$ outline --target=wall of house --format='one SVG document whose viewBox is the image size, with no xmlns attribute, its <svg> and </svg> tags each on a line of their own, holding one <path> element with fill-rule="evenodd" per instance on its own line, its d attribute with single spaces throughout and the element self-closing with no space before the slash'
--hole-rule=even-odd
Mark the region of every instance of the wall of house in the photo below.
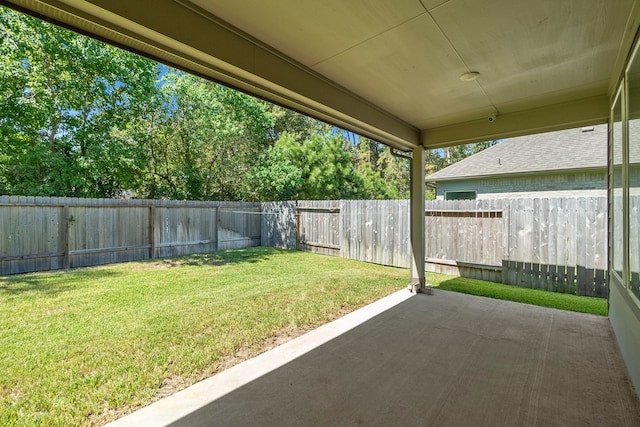
<svg viewBox="0 0 640 427">
<path fill-rule="evenodd" d="M 437 184 L 436 199 L 445 199 L 446 191 L 476 191 L 478 199 L 514 198 L 519 197 L 561 197 L 584 196 L 598 197 L 607 195 L 607 179 L 606 170 L 596 173 L 558 174 L 517 176 L 448 181 L 442 181 Z"/>
<path fill-rule="evenodd" d="M 617 340 L 625 360 L 632 382 L 635 387 L 638 394 L 640 395 L 640 357 L 638 357 L 638 350 L 640 348 L 640 308 L 637 303 L 632 300 L 633 297 L 622 287 L 615 281 L 611 280 L 609 283 L 610 288 L 609 297 L 609 318 L 616 335 Z"/>
<path fill-rule="evenodd" d="M 627 366 L 629 375 L 640 397 L 640 233 L 639 196 L 640 171 L 637 166 L 640 162 L 640 75 L 640 43 L 637 34 L 625 67 L 625 72 L 611 99 L 608 142 L 609 204 L 609 308 L 609 319 Z M 640 22 L 640 14 L 637 8 L 634 17 L 636 23 Z"/>
</svg>

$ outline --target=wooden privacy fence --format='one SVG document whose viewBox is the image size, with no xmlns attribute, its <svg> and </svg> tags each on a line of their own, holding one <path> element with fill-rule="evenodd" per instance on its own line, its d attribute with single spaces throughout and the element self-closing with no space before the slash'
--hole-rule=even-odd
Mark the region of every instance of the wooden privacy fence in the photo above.
<svg viewBox="0 0 640 427">
<path fill-rule="evenodd" d="M 264 203 L 262 221 L 262 245 L 283 248 L 304 250 L 385 265 L 404 267 L 408 267 L 410 262 L 409 233 L 409 200 L 338 200 L 336 201 L 308 201 Z"/>
<path fill-rule="evenodd" d="M 426 214 L 427 246 L 427 268 L 432 271 L 456 274 L 531 288 L 593 296 L 606 297 L 607 239 L 607 197 L 529 198 L 465 201 L 429 201 Z"/>
<path fill-rule="evenodd" d="M 590 198 L 571 198 L 525 199 L 509 200 L 509 205 L 504 207 L 510 229 L 507 240 L 503 241 L 503 246 L 508 249 L 507 263 L 503 263 L 503 282 L 562 292 L 571 292 L 575 289 L 578 295 L 607 297 L 606 280 L 607 258 L 607 197 L 592 197 Z"/>
<path fill-rule="evenodd" d="M 350 200 L 259 203 L 203 202 L 20 197 L 0 196 L 0 274 L 8 274 L 93 265 L 246 247 L 259 245 L 304 250 L 385 265 L 408 267 L 410 262 L 409 200 L 355 201 Z M 554 198 L 463 201 L 428 201 L 425 210 L 426 270 L 548 290 L 606 297 L 607 235 L 607 199 L 601 198 Z"/>
<path fill-rule="evenodd" d="M 0 274 L 10 274 L 112 263 L 160 257 L 198 253 L 260 245 L 261 236 L 260 203 L 171 201 L 165 200 L 125 200 L 0 196 Z"/>
<path fill-rule="evenodd" d="M 497 282 L 502 282 L 501 274 L 503 255 L 502 247 L 503 229 L 502 200 L 488 200 L 484 201 L 466 200 L 445 201 L 435 200 L 426 202 L 425 220 L 426 264 L 427 271 L 458 275 Z"/>
<path fill-rule="evenodd" d="M 428 271 L 459 275 L 526 287 L 596 296 L 606 297 L 607 233 L 607 197 L 594 198 L 531 198 L 463 201 L 427 201 L 425 214 L 426 244 L 426 267 Z M 409 201 L 340 201 L 308 201 L 263 204 L 262 231 L 262 245 L 289 248 L 295 248 L 386 265 L 408 267 L 410 262 L 409 243 Z"/>
</svg>

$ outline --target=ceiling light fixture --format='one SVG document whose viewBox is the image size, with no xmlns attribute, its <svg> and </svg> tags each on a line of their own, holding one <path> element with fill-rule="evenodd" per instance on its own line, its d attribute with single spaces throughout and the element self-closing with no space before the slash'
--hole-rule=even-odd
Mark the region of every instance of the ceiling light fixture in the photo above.
<svg viewBox="0 0 640 427">
<path fill-rule="evenodd" d="M 460 75 L 459 79 L 462 81 L 472 81 L 477 79 L 480 74 L 481 73 L 474 71 L 470 71 L 472 72 L 467 72 Z"/>
</svg>

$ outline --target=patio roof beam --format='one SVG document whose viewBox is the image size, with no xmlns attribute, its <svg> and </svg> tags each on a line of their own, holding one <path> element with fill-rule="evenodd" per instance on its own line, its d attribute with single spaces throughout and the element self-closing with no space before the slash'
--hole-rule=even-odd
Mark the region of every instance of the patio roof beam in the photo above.
<svg viewBox="0 0 640 427">
<path fill-rule="evenodd" d="M 589 98 L 502 115 L 497 114 L 494 120 L 490 121 L 486 118 L 448 126 L 424 130 L 422 134 L 422 143 L 427 149 L 439 148 L 482 141 L 498 139 L 566 129 L 583 126 L 607 123 L 609 111 L 609 96 L 596 96 Z"/>
</svg>

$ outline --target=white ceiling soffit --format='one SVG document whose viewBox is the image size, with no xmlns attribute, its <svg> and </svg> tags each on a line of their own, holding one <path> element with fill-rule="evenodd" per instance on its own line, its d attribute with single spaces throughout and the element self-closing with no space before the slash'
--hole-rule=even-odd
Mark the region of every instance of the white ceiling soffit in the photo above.
<svg viewBox="0 0 640 427">
<path fill-rule="evenodd" d="M 10 0 L 14 4 L 67 25 L 174 64 L 402 149 L 410 149 L 422 143 L 429 148 L 606 122 L 611 85 L 619 73 L 638 24 L 637 0 L 315 0 L 157 0 L 153 1 L 109 0 Z M 471 70 L 481 73 L 475 81 L 461 82 L 458 76 Z M 498 113 L 495 122 L 486 120 L 493 113 Z"/>
</svg>

